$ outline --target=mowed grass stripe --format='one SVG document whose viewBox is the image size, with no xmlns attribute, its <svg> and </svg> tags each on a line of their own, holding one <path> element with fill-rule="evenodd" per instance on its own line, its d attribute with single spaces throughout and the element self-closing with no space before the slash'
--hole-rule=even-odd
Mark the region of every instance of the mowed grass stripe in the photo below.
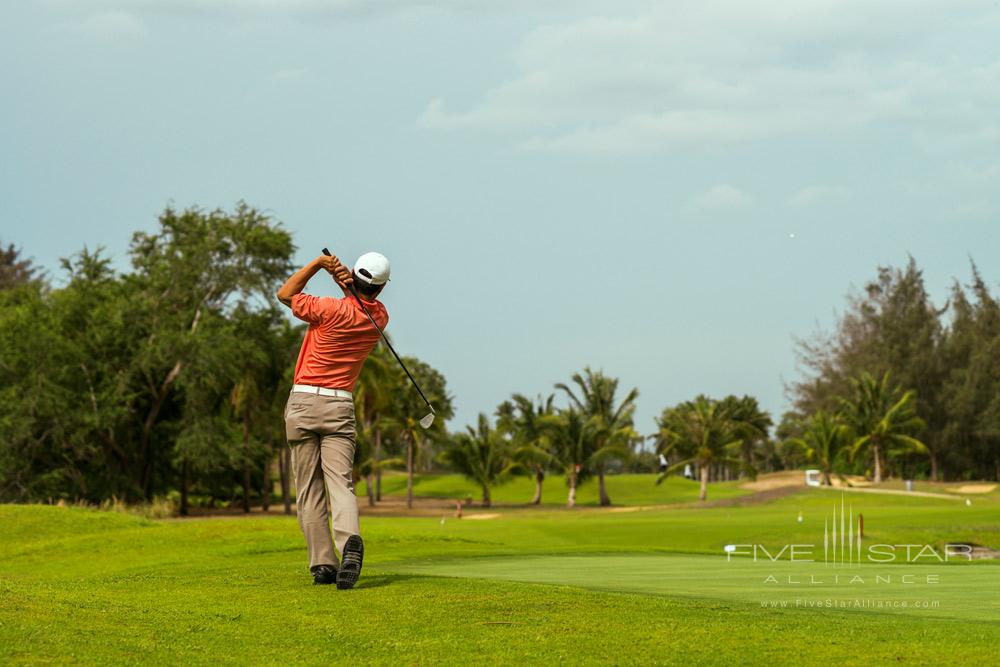
<svg viewBox="0 0 1000 667">
<path fill-rule="evenodd" d="M 754 561 L 750 559 L 674 554 L 583 554 L 418 561 L 398 566 L 399 571 L 410 573 L 578 586 L 589 589 L 738 602 L 758 606 L 785 601 L 793 608 L 809 609 L 828 600 L 847 605 L 853 613 L 900 613 L 983 622 L 1000 622 L 1000 598 L 995 594 L 1000 570 L 988 564 L 956 565 L 864 565 L 852 568 L 829 566 L 823 563 Z M 932 603 L 928 608 L 915 603 Z"/>
</svg>

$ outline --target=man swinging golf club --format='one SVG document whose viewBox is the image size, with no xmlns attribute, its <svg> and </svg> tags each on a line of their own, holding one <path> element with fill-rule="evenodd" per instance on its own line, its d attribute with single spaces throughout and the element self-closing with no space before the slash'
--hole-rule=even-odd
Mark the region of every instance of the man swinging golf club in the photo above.
<svg viewBox="0 0 1000 667">
<path fill-rule="evenodd" d="M 377 343 L 388 320 L 386 308 L 376 299 L 389 279 L 389 261 L 380 253 L 370 252 L 359 257 L 352 272 L 324 249 L 324 253 L 289 278 L 277 293 L 277 298 L 292 310 L 293 315 L 309 324 L 295 367 L 294 384 L 285 409 L 286 433 L 292 452 L 292 465 L 296 482 L 298 519 L 308 547 L 310 569 L 316 585 L 336 583 L 339 589 L 351 589 L 359 578 L 364 550 L 359 524 L 358 506 L 353 487 L 352 470 L 356 444 L 356 427 L 352 392 L 366 358 Z M 301 293 L 308 281 L 322 268 L 330 273 L 344 292 L 345 298 L 317 297 Z M 342 556 L 339 566 L 334 544 Z M 331 537 L 330 514 L 331 505 L 333 533 Z"/>
</svg>

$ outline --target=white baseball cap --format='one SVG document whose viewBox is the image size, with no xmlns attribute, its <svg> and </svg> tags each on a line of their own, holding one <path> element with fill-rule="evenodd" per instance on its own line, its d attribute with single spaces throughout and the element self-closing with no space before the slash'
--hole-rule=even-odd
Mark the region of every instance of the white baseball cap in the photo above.
<svg viewBox="0 0 1000 667">
<path fill-rule="evenodd" d="M 390 271 L 390 267 L 388 259 L 382 254 L 375 252 L 367 252 L 358 258 L 353 268 L 354 274 L 361 280 L 372 285 L 382 285 L 389 281 Z"/>
</svg>

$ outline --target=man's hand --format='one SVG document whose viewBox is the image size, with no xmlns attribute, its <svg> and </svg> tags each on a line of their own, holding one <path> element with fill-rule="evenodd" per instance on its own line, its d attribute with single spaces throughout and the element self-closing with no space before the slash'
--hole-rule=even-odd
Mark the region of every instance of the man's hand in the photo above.
<svg viewBox="0 0 1000 667">
<path fill-rule="evenodd" d="M 321 255 L 317 260 L 321 267 L 328 272 L 342 289 L 347 289 L 347 286 L 353 283 L 353 279 L 350 269 L 343 265 L 337 257 L 333 255 Z"/>
</svg>

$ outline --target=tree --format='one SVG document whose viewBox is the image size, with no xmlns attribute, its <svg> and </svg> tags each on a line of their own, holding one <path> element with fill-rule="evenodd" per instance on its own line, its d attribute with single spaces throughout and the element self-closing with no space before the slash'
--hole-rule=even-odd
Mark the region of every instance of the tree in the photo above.
<svg viewBox="0 0 1000 667">
<path fill-rule="evenodd" d="M 408 380 L 402 385 L 381 422 L 383 431 L 387 431 L 406 446 L 407 494 L 407 507 L 412 509 L 413 495 L 414 462 L 417 451 L 423 444 L 432 446 L 436 443 L 447 443 L 447 434 L 444 423 L 453 416 L 454 411 L 451 398 L 447 392 L 445 378 L 441 373 L 427 364 L 413 357 L 404 357 L 403 361 L 411 372 L 428 399 L 434 406 L 437 417 L 431 427 L 425 431 L 419 425 L 419 420 L 426 412 L 428 408 Z"/>
<path fill-rule="evenodd" d="M 8 290 L 28 284 L 41 282 L 40 272 L 33 265 L 30 259 L 23 259 L 19 249 L 12 244 L 8 244 L 7 248 L 0 247 L 0 290 Z"/>
<path fill-rule="evenodd" d="M 823 484 L 832 485 L 831 476 L 835 462 L 849 444 L 850 432 L 848 428 L 837 415 L 832 415 L 823 411 L 818 411 L 807 422 L 802 437 L 789 439 L 787 443 L 801 447 L 808 459 L 817 463 L 820 467 L 823 477 Z"/>
<path fill-rule="evenodd" d="M 514 394 L 510 401 L 506 401 L 498 407 L 497 416 L 503 428 L 513 434 L 513 449 L 511 456 L 519 465 L 531 473 L 535 482 L 535 491 L 530 504 L 537 505 L 541 503 L 542 491 L 546 468 L 555 460 L 550 450 L 549 440 L 541 423 L 541 419 L 554 413 L 554 396 L 550 395 L 545 399 L 539 397 L 537 403 L 521 394 Z"/>
<path fill-rule="evenodd" d="M 853 397 L 843 401 L 843 413 L 847 424 L 851 427 L 854 437 L 850 450 L 851 460 L 863 453 L 871 457 L 873 461 L 875 483 L 882 483 L 886 458 L 912 452 L 926 453 L 926 445 L 910 435 L 924 428 L 924 422 L 917 415 L 915 409 L 915 395 L 912 390 L 904 392 L 897 386 L 890 383 L 890 376 L 888 372 L 877 379 L 866 372 L 852 382 Z"/>
<path fill-rule="evenodd" d="M 358 437 L 359 445 L 364 450 L 358 460 L 364 461 L 362 473 L 366 480 L 369 505 L 381 500 L 381 477 L 383 467 L 396 461 L 382 462 L 383 429 L 382 418 L 389 409 L 395 395 L 407 388 L 403 385 L 408 381 L 387 347 L 380 341 L 373 350 L 366 361 L 354 391 L 354 396 L 359 429 Z"/>
<path fill-rule="evenodd" d="M 932 303 L 925 286 L 922 272 L 911 256 L 905 268 L 879 267 L 876 278 L 868 282 L 861 293 L 851 295 L 846 312 L 841 316 L 834 332 L 829 335 L 818 334 L 811 340 L 798 342 L 799 363 L 806 377 L 788 388 L 795 402 L 795 411 L 801 419 L 819 410 L 834 412 L 839 410 L 842 399 L 852 394 L 854 380 L 864 372 L 879 377 L 889 371 L 901 387 L 915 391 L 915 408 L 926 420 L 923 436 L 928 453 L 931 478 L 938 478 L 940 460 L 947 455 L 945 450 L 949 442 L 944 433 L 947 415 L 941 393 L 950 367 L 942 353 L 942 346 L 947 334 L 941 318 L 947 307 L 939 309 Z"/>
<path fill-rule="evenodd" d="M 706 501 L 710 466 L 717 464 L 731 464 L 739 461 L 732 454 L 740 445 L 741 441 L 736 424 L 729 413 L 726 404 L 701 395 L 692 400 L 664 410 L 657 423 L 659 428 L 656 438 L 657 451 L 667 456 L 677 453 L 683 458 L 659 476 L 656 483 L 660 484 L 669 475 L 692 463 L 700 468 L 700 485 L 699 500 Z"/>
<path fill-rule="evenodd" d="M 941 439 L 948 444 L 942 455 L 942 465 L 952 477 L 1000 479 L 1000 302 L 990 292 L 977 268 L 972 265 L 973 280 L 967 290 L 956 282 L 953 286 L 951 299 L 953 319 L 942 346 L 942 365 L 949 369 L 941 393 L 945 422 Z"/>
<path fill-rule="evenodd" d="M 611 500 L 607 492 L 605 482 L 606 465 L 610 460 L 627 458 L 631 452 L 630 445 L 640 439 L 633 427 L 633 416 L 638 390 L 633 388 L 620 402 L 616 402 L 618 380 L 606 376 L 600 371 L 594 372 L 588 366 L 583 373 L 575 373 L 571 379 L 579 394 L 562 382 L 555 386 L 566 395 L 572 406 L 588 418 L 595 419 L 596 449 L 603 451 L 591 457 L 598 478 L 600 505 L 611 506 Z"/>
<path fill-rule="evenodd" d="M 594 417 L 588 417 L 573 406 L 539 418 L 539 427 L 550 443 L 555 457 L 563 466 L 568 486 L 567 508 L 575 508 L 577 490 L 580 483 L 586 479 L 590 472 L 588 464 L 598 450 L 598 420 Z"/>
<path fill-rule="evenodd" d="M 205 324 L 212 315 L 223 316 L 237 305 L 247 305 L 254 297 L 270 305 L 274 287 L 290 273 L 290 258 L 293 248 L 289 234 L 264 215 L 240 202 L 231 214 L 218 210 L 206 213 L 194 208 L 179 212 L 169 208 L 160 216 L 160 229 L 155 233 L 135 232 L 130 251 L 135 272 L 131 278 L 138 290 L 136 318 L 147 324 L 149 333 L 136 357 L 135 369 L 148 393 L 148 403 L 140 432 L 137 461 L 140 490 L 144 497 L 150 493 L 152 474 L 159 454 L 170 448 L 150 446 L 158 418 L 178 380 L 200 354 L 210 354 L 216 349 L 203 343 L 211 331 Z"/>
<path fill-rule="evenodd" d="M 515 464 L 510 460 L 511 443 L 509 438 L 510 434 L 498 428 L 492 428 L 486 415 L 480 413 L 476 428 L 467 427 L 467 432 L 456 434 L 451 440 L 450 446 L 443 452 L 443 458 L 447 463 L 480 486 L 482 493 L 482 502 L 484 507 L 491 507 L 491 489 L 508 478 Z"/>
<path fill-rule="evenodd" d="M 767 440 L 770 429 L 773 424 L 769 413 L 761 409 L 756 398 L 751 396 L 744 396 L 740 398 L 733 396 L 729 396 L 723 399 L 725 413 L 730 415 L 733 425 L 734 432 L 740 439 L 741 474 L 756 480 L 758 470 L 755 461 L 755 453 Z"/>
</svg>

